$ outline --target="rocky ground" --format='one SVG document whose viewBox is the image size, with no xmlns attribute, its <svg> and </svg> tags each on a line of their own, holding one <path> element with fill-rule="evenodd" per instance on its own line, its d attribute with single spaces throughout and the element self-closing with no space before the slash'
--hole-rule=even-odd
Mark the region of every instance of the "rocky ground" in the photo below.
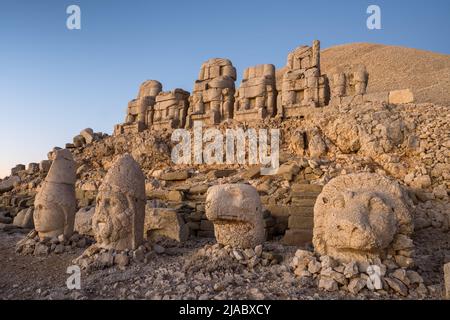
<svg viewBox="0 0 450 320">
<path fill-rule="evenodd" d="M 31 255 L 19 255 L 14 252 L 15 244 L 26 235 L 22 231 L 0 232 L 0 299 L 218 299 L 379 299 L 441 299 L 443 290 L 443 275 L 442 264 L 450 259 L 450 239 L 447 232 L 442 232 L 433 228 L 428 228 L 415 233 L 414 241 L 417 248 L 416 271 L 422 275 L 426 291 L 421 295 L 411 289 L 406 297 L 392 290 L 382 290 L 374 291 L 364 288 L 356 295 L 343 288 L 333 293 L 317 288 L 318 277 L 297 277 L 293 271 L 292 260 L 298 248 L 291 246 L 285 246 L 276 241 L 267 242 L 264 246 L 264 250 L 278 257 L 279 262 L 264 266 L 260 264 L 253 268 L 249 268 L 230 256 L 221 254 L 213 239 L 192 239 L 182 245 L 166 241 L 147 254 L 145 261 L 132 263 L 125 267 L 114 266 L 81 271 L 81 290 L 69 290 L 66 285 L 66 281 L 69 276 L 66 271 L 76 257 L 82 254 L 84 249 L 75 247 L 72 251 L 40 257 Z"/>
</svg>

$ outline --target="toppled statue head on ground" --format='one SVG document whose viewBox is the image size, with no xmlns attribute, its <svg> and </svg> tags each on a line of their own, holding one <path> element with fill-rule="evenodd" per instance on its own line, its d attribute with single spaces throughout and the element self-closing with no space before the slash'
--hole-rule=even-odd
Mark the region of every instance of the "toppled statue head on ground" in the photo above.
<svg viewBox="0 0 450 320">
<path fill-rule="evenodd" d="M 39 235 L 40 239 L 57 237 L 63 234 L 67 239 L 72 235 L 74 227 L 74 222 L 76 210 L 75 184 L 76 178 L 76 174 L 75 170 L 76 164 L 73 159 L 71 152 L 66 149 L 56 151 L 54 160 L 48 173 L 41 187 L 36 196 L 34 206 L 35 204 L 34 220 L 35 228 Z"/>
<path fill-rule="evenodd" d="M 145 190 L 145 178 L 139 166 L 136 162 L 128 153 L 119 157 L 114 163 L 106 175 L 100 188 L 96 201 L 96 208 L 92 221 L 92 225 L 96 240 L 99 247 L 118 250 L 135 249 L 143 242 L 143 232 L 145 212 L 145 203 L 146 199 Z"/>
<path fill-rule="evenodd" d="M 238 248 L 253 248 L 258 245 L 263 243 L 265 239 L 265 233 L 263 223 L 263 218 L 262 207 L 259 195 L 256 189 L 250 185 L 242 184 L 225 184 L 210 187 L 207 192 L 206 205 L 206 215 L 208 219 L 214 223 L 215 236 L 218 243 Z"/>
<path fill-rule="evenodd" d="M 320 254 L 326 254 L 343 261 L 368 261 L 375 258 L 384 258 L 388 252 L 395 254 L 392 250 L 393 243 L 399 238 L 403 239 L 413 233 L 413 225 L 412 218 L 407 201 L 407 197 L 398 183 L 383 176 L 373 173 L 359 173 L 340 176 L 330 181 L 323 189 L 316 201 L 314 209 L 314 230 L 313 243 L 316 251 Z"/>
</svg>

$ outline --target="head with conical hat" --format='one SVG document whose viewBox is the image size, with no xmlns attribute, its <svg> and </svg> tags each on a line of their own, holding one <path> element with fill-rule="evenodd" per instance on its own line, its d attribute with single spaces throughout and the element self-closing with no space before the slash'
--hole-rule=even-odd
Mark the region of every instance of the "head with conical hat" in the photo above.
<svg viewBox="0 0 450 320">
<path fill-rule="evenodd" d="M 76 164 L 69 150 L 64 149 L 57 151 L 50 169 L 35 199 L 35 206 L 34 219 L 35 227 L 41 238 L 48 237 L 56 237 L 63 233 L 66 237 L 70 237 L 73 232 L 74 221 L 76 209 L 75 184 L 76 178 L 76 174 L 75 170 Z"/>
<path fill-rule="evenodd" d="M 139 166 L 133 158 L 127 153 L 117 158 L 105 177 L 96 200 L 96 208 L 93 220 L 93 229 L 99 246 L 110 249 L 122 250 L 127 249 L 134 249 L 142 243 L 143 239 L 143 229 L 146 197 L 145 192 L 145 178 Z"/>
</svg>

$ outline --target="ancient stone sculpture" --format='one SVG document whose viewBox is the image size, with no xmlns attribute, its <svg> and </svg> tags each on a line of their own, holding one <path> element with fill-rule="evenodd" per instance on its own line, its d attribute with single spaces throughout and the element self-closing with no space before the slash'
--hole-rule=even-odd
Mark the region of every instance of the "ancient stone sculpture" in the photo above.
<svg viewBox="0 0 450 320">
<path fill-rule="evenodd" d="M 239 121 L 244 121 L 261 119 L 274 116 L 276 111 L 276 99 L 277 95 L 275 77 L 275 66 L 271 64 L 264 64 L 247 68 L 244 72 L 242 82 L 235 95 L 234 118 Z"/>
<path fill-rule="evenodd" d="M 40 239 L 56 237 L 62 234 L 67 238 L 71 236 L 73 232 L 76 207 L 75 187 L 76 177 L 76 165 L 69 150 L 65 149 L 55 151 L 55 157 L 46 178 L 36 196 L 35 200 L 35 204 L 34 220 L 35 228 L 39 235 Z"/>
<path fill-rule="evenodd" d="M 376 257 L 385 258 L 388 253 L 395 255 L 396 250 L 410 250 L 412 242 L 408 240 L 410 235 L 413 231 L 412 217 L 408 206 L 407 199 L 398 183 L 383 176 L 373 173 L 360 173 L 340 176 L 330 181 L 323 189 L 316 201 L 314 209 L 314 219 L 313 242 L 315 250 L 322 255 L 328 255 L 345 262 L 353 260 L 360 261 L 367 261 Z"/>
<path fill-rule="evenodd" d="M 348 65 L 337 68 L 331 71 L 331 74 L 329 78 L 330 85 L 330 89 L 332 104 L 340 104 L 343 97 L 350 97 L 352 98 L 366 94 L 366 92 L 368 81 L 368 74 L 364 65 Z M 362 103 L 362 96 L 360 100 Z"/>
<path fill-rule="evenodd" d="M 281 117 L 290 117 L 301 116 L 303 107 L 315 107 L 327 105 L 328 100 L 328 94 L 327 89 L 328 85 L 326 77 L 321 75 L 320 66 L 320 41 L 315 40 L 312 47 L 306 46 L 299 47 L 289 54 L 287 60 L 286 71 L 283 76 L 280 89 L 282 93 L 277 102 L 277 115 Z"/>
<path fill-rule="evenodd" d="M 187 126 L 192 126 L 194 120 L 199 120 L 203 121 L 207 124 L 217 124 L 224 120 L 229 119 L 233 117 L 233 112 L 235 88 L 236 70 L 229 59 L 215 58 L 203 63 L 201 69 L 198 80 L 196 80 L 190 101 L 190 106 Z"/>
<path fill-rule="evenodd" d="M 130 101 L 127 108 L 127 116 L 124 124 L 118 125 L 115 128 L 115 134 L 118 134 L 130 132 L 140 132 L 149 127 L 152 123 L 155 101 L 156 96 L 162 91 L 162 85 L 159 81 L 153 80 L 147 80 L 140 86 L 137 98 Z"/>
<path fill-rule="evenodd" d="M 172 91 L 159 93 L 156 98 L 156 102 L 153 108 L 153 113 L 149 117 L 149 121 L 153 129 L 160 129 L 165 128 L 169 129 L 176 128 L 184 128 L 189 105 L 189 92 L 188 92 L 178 88 Z"/>
<path fill-rule="evenodd" d="M 135 249 L 143 242 L 143 232 L 145 212 L 145 203 L 146 199 L 145 190 L 145 178 L 139 166 L 136 162 L 128 153 L 117 158 L 105 177 L 99 191 L 96 201 L 96 206 L 94 215 L 92 219 L 92 226 L 97 244 L 99 247 L 118 250 Z"/>
<path fill-rule="evenodd" d="M 210 187 L 207 192 L 206 203 L 206 215 L 208 219 L 214 223 L 215 236 L 218 243 L 238 248 L 253 248 L 265 241 L 265 236 L 262 211 L 262 206 L 258 192 L 254 187 L 244 184 L 225 184 Z"/>
</svg>

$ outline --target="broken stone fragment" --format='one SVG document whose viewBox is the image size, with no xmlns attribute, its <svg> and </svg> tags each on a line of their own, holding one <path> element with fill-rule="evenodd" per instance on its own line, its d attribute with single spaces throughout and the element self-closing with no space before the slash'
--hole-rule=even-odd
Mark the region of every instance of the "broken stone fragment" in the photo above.
<svg viewBox="0 0 450 320">
<path fill-rule="evenodd" d="M 95 207 L 84 207 L 86 208 L 81 208 L 75 215 L 75 223 L 74 230 L 80 234 L 85 235 L 94 236 L 93 230 L 92 227 L 92 218 L 95 212 Z"/>
<path fill-rule="evenodd" d="M 159 237 L 164 237 L 175 240 L 179 242 L 185 242 L 189 236 L 189 229 L 180 213 L 173 209 L 167 208 L 154 208 L 147 204 L 145 213 L 144 232 L 145 235 L 148 239 L 155 240 Z"/>
<path fill-rule="evenodd" d="M 34 208 L 30 207 L 31 208 L 24 209 L 19 212 L 14 219 L 13 224 L 21 228 L 31 229 L 34 228 L 34 224 L 33 217 Z"/>
</svg>

